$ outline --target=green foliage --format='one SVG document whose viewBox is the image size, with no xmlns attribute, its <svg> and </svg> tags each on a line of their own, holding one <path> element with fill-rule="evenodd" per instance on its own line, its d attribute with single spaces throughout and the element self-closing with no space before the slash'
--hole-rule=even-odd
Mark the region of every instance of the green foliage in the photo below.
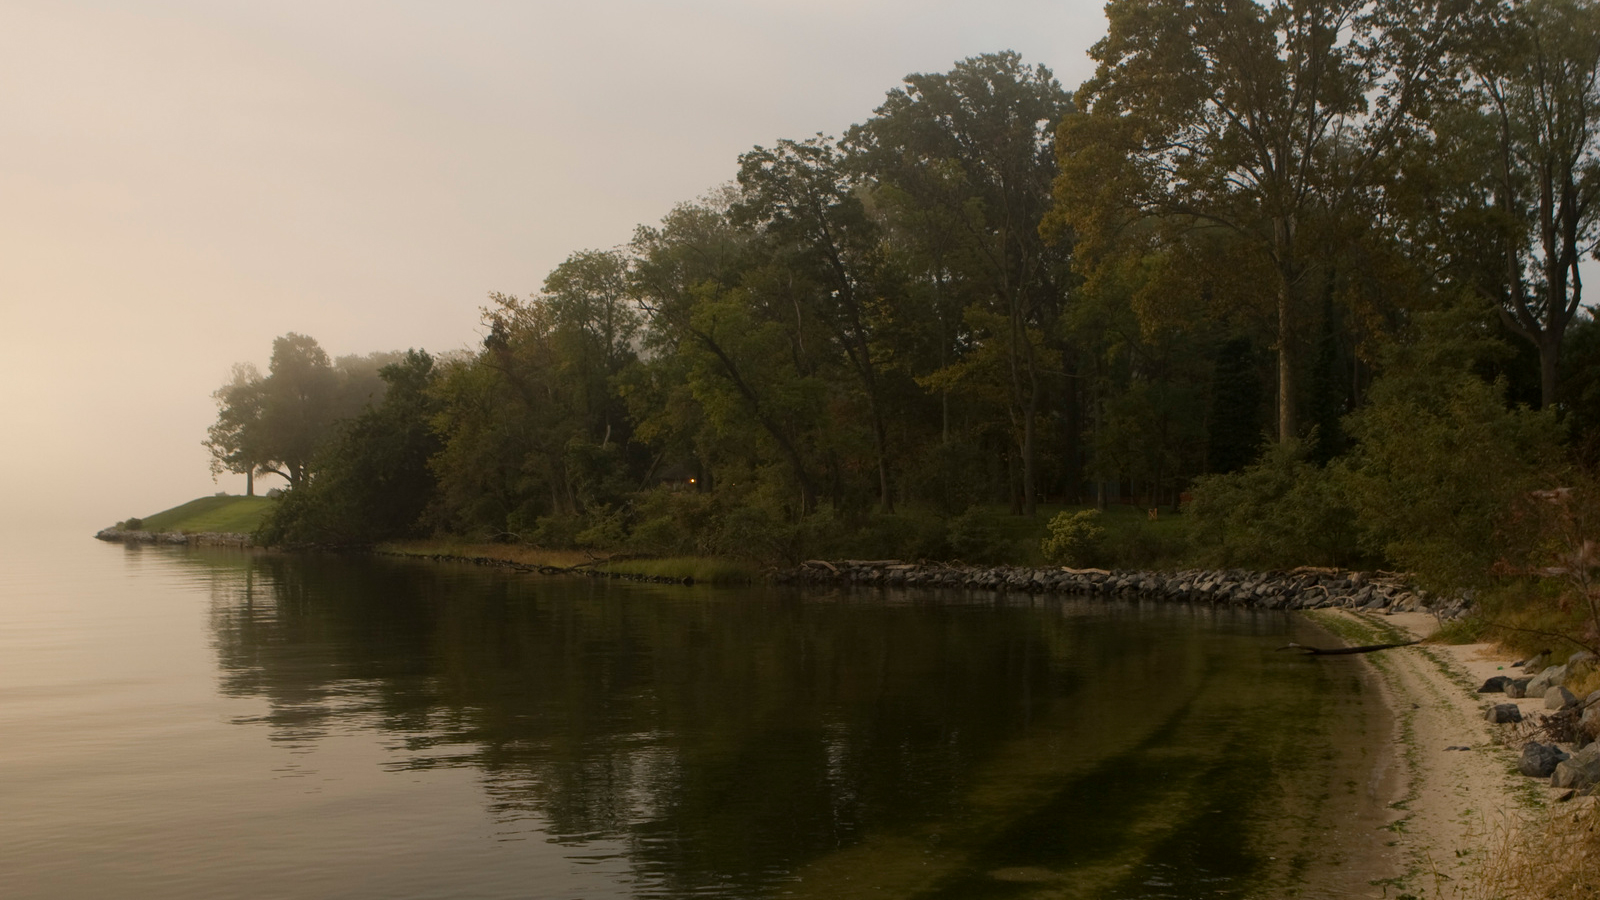
<svg viewBox="0 0 1600 900">
<path fill-rule="evenodd" d="M 1007 562 L 1013 554 L 1013 543 L 1004 532 L 996 515 L 985 507 L 974 506 L 949 521 L 948 542 L 955 557 L 966 562 L 979 564 Z"/>
<path fill-rule="evenodd" d="M 1106 531 L 1099 523 L 1101 512 L 1091 509 L 1073 513 L 1063 512 L 1053 517 L 1048 524 L 1049 534 L 1041 544 L 1041 550 L 1046 561 L 1053 565 L 1083 567 L 1099 565 L 1102 560 Z"/>
<path fill-rule="evenodd" d="M 1217 353 L 1214 373 L 1207 459 L 1209 472 L 1220 474 L 1234 473 L 1255 461 L 1261 453 L 1265 435 L 1262 418 L 1262 390 L 1254 346 L 1248 338 L 1234 337 L 1221 344 Z"/>
<path fill-rule="evenodd" d="M 1347 418 L 1349 431 L 1358 442 L 1346 465 L 1345 495 L 1358 517 L 1363 544 L 1398 567 L 1415 573 L 1435 591 L 1481 584 L 1492 566 L 1522 541 L 1523 535 L 1508 527 L 1519 499 L 1546 483 L 1559 466 L 1562 432 L 1554 413 L 1506 406 L 1503 381 L 1486 382 L 1472 371 L 1477 360 L 1503 352 L 1476 308 L 1461 307 L 1423 316 L 1415 339 L 1391 344 L 1385 355 L 1385 374 L 1372 385 L 1367 406 Z"/>
<path fill-rule="evenodd" d="M 1355 513 L 1344 497 L 1338 469 L 1318 467 L 1307 459 L 1307 447 L 1299 441 L 1270 445 L 1260 460 L 1233 474 L 1204 476 L 1195 480 L 1188 512 L 1193 522 L 1193 538 L 1198 558 L 1207 565 L 1288 568 L 1304 565 L 1349 566 L 1364 560 L 1357 539 Z"/>
<path fill-rule="evenodd" d="M 337 436 L 317 453 L 300 485 L 290 490 L 263 524 L 257 537 L 264 543 L 364 544 L 382 540 L 417 536 L 423 532 L 422 513 L 434 499 L 436 482 L 430 462 L 442 446 L 432 425 L 439 404 L 432 392 L 437 376 L 431 356 L 412 349 L 401 360 L 380 369 L 380 376 L 387 385 L 382 402 L 346 423 Z"/>
<path fill-rule="evenodd" d="M 1045 559 L 1112 566 L 1370 564 L 1413 569 L 1435 586 L 1471 584 L 1536 557 L 1516 501 L 1552 481 L 1562 433 L 1552 417 L 1516 408 L 1505 390 L 1564 342 L 1563 407 L 1590 463 L 1600 458 L 1600 391 L 1591 372 L 1600 338 L 1586 319 L 1557 334 L 1579 284 L 1557 276 L 1578 257 L 1539 246 L 1536 158 L 1559 136 L 1530 130 L 1528 91 L 1540 77 L 1515 61 L 1600 59 L 1593 3 L 1312 5 L 1113 0 L 1094 78 L 1070 97 L 1048 70 L 1007 52 L 964 59 L 945 73 L 911 75 L 843 139 L 778 140 L 740 156 L 736 182 L 672 212 L 617 251 L 577 251 L 555 268 L 532 298 L 492 294 L 482 347 L 429 369 L 410 355 L 380 380 L 377 356 L 332 359 L 303 334 L 278 338 L 267 376 L 245 365 L 216 395 L 220 412 L 207 440 L 217 472 L 281 472 L 294 486 L 262 535 L 276 541 L 358 542 L 428 532 L 537 545 L 551 553 L 731 557 L 754 566 L 825 556 L 1030 563 Z M 1600 204 L 1586 113 L 1563 107 L 1571 170 L 1574 234 L 1590 234 Z M 1512 359 L 1488 310 L 1447 311 L 1461 293 L 1498 302 L 1532 344 Z M 1528 41 L 1556 19 L 1571 27 L 1543 51 Z M 1497 85 L 1509 103 L 1498 126 L 1482 98 Z M 1174 510 L 1192 488 L 1192 514 L 1147 518 L 1148 509 Z M 1077 511 L 1091 491 L 1103 513 Z M 1448 61 L 1417 47 L 1452 46 Z"/>
<path fill-rule="evenodd" d="M 376 353 L 366 356 L 346 356 L 332 362 L 314 338 L 292 332 L 274 340 L 268 375 L 264 377 L 249 363 L 234 366 L 231 381 L 212 394 L 220 410 L 204 444 L 211 453 L 213 475 L 229 472 L 251 475 L 274 473 L 284 478 L 291 488 L 301 485 L 314 454 L 337 433 L 337 423 L 361 412 L 366 406 L 381 401 L 385 385 L 379 373 L 382 367 L 399 361 L 400 354 Z"/>
</svg>

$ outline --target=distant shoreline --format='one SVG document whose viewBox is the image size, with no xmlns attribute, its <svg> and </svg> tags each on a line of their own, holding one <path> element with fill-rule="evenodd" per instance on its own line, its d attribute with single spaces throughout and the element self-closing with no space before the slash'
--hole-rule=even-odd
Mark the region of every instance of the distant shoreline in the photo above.
<svg viewBox="0 0 1600 900">
<path fill-rule="evenodd" d="M 255 547 L 251 534 L 219 532 L 205 532 L 191 533 L 175 531 L 157 532 L 142 530 L 126 530 L 113 527 L 98 531 L 93 537 L 100 541 L 130 544 L 144 544 L 235 547 L 250 548 Z"/>
</svg>

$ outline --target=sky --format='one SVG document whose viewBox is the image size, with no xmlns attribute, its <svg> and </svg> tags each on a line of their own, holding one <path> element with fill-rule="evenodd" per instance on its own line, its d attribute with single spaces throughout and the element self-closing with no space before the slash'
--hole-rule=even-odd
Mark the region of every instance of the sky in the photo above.
<svg viewBox="0 0 1600 900">
<path fill-rule="evenodd" d="M 1097 0 L 951 2 L 886 0 L 582 2 L 239 2 L 8 0 L 0 6 L 0 505 L 9 523 L 93 529 L 221 490 L 243 493 L 243 476 L 212 478 L 202 440 L 217 411 L 211 395 L 238 361 L 265 367 L 273 338 L 291 331 L 313 335 L 332 356 L 417 347 L 439 352 L 476 344 L 488 292 L 531 293 L 571 251 L 625 244 L 635 228 L 733 178 L 739 153 L 781 139 L 834 133 L 865 119 L 907 73 L 944 71 L 961 58 L 1008 49 L 1052 68 L 1069 91 L 1092 73 L 1086 51 L 1105 31 Z"/>
</svg>

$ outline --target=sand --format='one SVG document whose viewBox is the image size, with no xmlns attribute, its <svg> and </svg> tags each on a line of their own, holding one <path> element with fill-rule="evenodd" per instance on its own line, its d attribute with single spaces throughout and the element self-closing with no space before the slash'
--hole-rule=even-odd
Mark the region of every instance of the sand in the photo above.
<svg viewBox="0 0 1600 900">
<path fill-rule="evenodd" d="M 1392 859 L 1386 861 L 1398 874 L 1374 886 L 1373 896 L 1472 897 L 1476 873 L 1517 826 L 1564 792 L 1516 772 L 1516 762 L 1533 726 L 1490 725 L 1482 714 L 1491 703 L 1514 702 L 1535 722 L 1544 711 L 1542 699 L 1511 700 L 1500 694 L 1478 695 L 1474 690 L 1490 676 L 1521 673 L 1493 645 L 1424 645 L 1364 655 L 1394 714 L 1393 753 L 1381 758 L 1373 777 L 1374 790 L 1396 797 L 1391 802 Z M 1360 618 L 1368 627 L 1393 630 L 1424 638 L 1437 629 L 1437 621 L 1427 613 L 1368 614 L 1340 611 L 1334 615 Z"/>
</svg>

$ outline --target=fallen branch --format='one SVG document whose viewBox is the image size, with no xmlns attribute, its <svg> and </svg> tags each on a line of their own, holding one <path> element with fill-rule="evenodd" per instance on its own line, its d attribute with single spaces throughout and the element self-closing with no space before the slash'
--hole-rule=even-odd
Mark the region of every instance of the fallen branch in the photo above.
<svg viewBox="0 0 1600 900">
<path fill-rule="evenodd" d="M 1383 650 L 1419 644 L 1423 642 L 1419 639 L 1406 642 L 1371 645 L 1341 648 L 1320 648 L 1292 643 L 1276 649 L 1280 651 L 1287 650 L 1299 650 L 1308 655 L 1350 655 L 1368 653 Z"/>
</svg>

